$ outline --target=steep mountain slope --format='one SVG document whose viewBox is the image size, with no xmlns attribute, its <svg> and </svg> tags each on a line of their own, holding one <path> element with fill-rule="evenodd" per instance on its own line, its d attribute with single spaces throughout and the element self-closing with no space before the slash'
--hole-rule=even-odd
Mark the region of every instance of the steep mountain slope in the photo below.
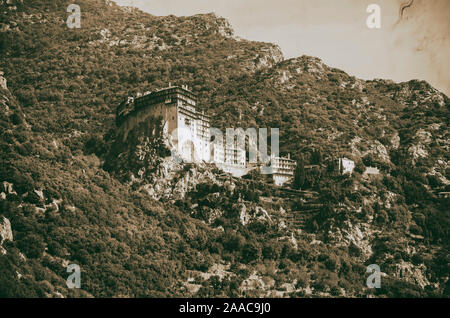
<svg viewBox="0 0 450 318">
<path fill-rule="evenodd" d="M 0 67 L 8 81 L 0 90 L 1 118 L 0 216 L 2 221 L 0 296 L 78 297 L 127 296 L 338 296 L 422 296 L 449 295 L 448 280 L 448 199 L 439 199 L 434 192 L 449 190 L 448 141 L 449 99 L 422 81 L 397 84 L 382 80 L 362 81 L 325 65 L 318 59 L 305 56 L 285 61 L 276 45 L 237 39 L 227 21 L 212 14 L 183 17 L 156 17 L 132 8 L 122 8 L 109 1 L 81 0 L 82 29 L 68 29 L 65 23 L 69 1 L 16 1 L 1 6 Z M 254 175 L 245 180 L 229 180 L 213 167 L 172 164 L 165 159 L 165 146 L 159 138 L 150 138 L 155 122 L 136 127 L 125 144 L 117 139 L 114 122 L 115 107 L 128 95 L 164 87 L 169 83 L 189 85 L 199 96 L 199 105 L 212 114 L 217 127 L 280 127 L 281 152 L 291 152 L 294 157 L 319 166 L 319 171 L 306 172 L 304 188 L 311 190 L 312 198 L 271 187 L 262 176 Z M 357 172 L 352 177 L 336 175 L 330 162 L 342 154 L 357 161 Z M 378 263 L 386 276 L 381 290 L 366 289 L 366 264 Z M 82 269 L 82 290 L 68 289 L 65 283 L 68 263 L 78 263 Z M 378 166 L 383 174 L 374 178 L 362 175 L 365 166 Z"/>
<path fill-rule="evenodd" d="M 70 1 L 25 1 L 23 5 L 17 5 L 17 10 L 10 10 L 2 18 L 7 31 L 2 33 L 2 66 L 10 82 L 10 87 L 24 105 L 33 105 L 31 117 L 40 119 L 32 126 L 36 129 L 62 134 L 75 130 L 86 132 L 97 131 L 107 124 L 116 106 L 123 98 L 136 92 L 142 92 L 168 86 L 169 82 L 187 84 L 198 94 L 203 102 L 222 83 L 242 72 L 251 73 L 259 68 L 272 65 L 283 58 L 279 50 L 275 45 L 234 39 L 228 23 L 212 14 L 181 18 L 173 17 L 155 17 L 136 10 L 107 5 L 102 1 L 80 1 L 83 27 L 79 29 L 69 29 L 64 22 L 68 14 L 64 11 Z M 37 59 L 41 63 L 25 63 L 29 59 Z M 57 124 L 52 120 L 56 115 L 60 118 Z M 218 76 L 209 76 L 212 72 Z M 54 86 L 54 80 L 60 84 Z"/>
<path fill-rule="evenodd" d="M 308 146 L 321 149 L 327 153 L 345 153 L 350 156 L 363 157 L 368 154 L 373 153 L 386 163 L 390 163 L 387 151 L 400 149 L 412 153 L 411 159 L 417 160 L 419 155 L 412 147 L 418 147 L 420 141 L 418 135 L 429 135 L 430 140 L 439 140 L 438 145 L 421 145 L 427 149 L 422 154 L 433 152 L 433 164 L 437 164 L 437 160 L 448 162 L 448 130 L 449 118 L 448 114 L 449 100 L 445 95 L 437 91 L 425 82 L 414 81 L 398 84 L 385 80 L 365 81 L 354 78 L 339 70 L 330 68 L 322 63 L 319 59 L 305 56 L 285 61 L 250 77 L 245 76 L 237 82 L 233 82 L 223 86 L 212 98 L 213 102 L 211 111 L 217 114 L 227 111 L 231 116 L 215 116 L 219 124 L 227 126 L 233 123 L 243 126 L 279 127 L 281 134 L 280 141 L 287 151 L 294 143 L 297 147 L 295 154 L 297 158 Z M 443 177 L 448 166 L 443 165 L 439 170 Z"/>
</svg>

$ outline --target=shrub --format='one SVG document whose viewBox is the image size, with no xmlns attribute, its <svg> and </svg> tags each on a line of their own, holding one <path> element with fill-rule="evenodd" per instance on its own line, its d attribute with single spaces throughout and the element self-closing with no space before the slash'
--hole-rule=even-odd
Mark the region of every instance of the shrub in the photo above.
<svg viewBox="0 0 450 318">
<path fill-rule="evenodd" d="M 248 263 L 258 261 L 260 260 L 262 255 L 261 248 L 260 244 L 256 242 L 252 242 L 245 244 L 242 250 L 242 262 L 244 263 Z"/>
<path fill-rule="evenodd" d="M 21 251 L 23 251 L 28 258 L 39 258 L 42 254 L 44 251 L 45 245 L 41 236 L 36 234 L 31 233 L 25 236 L 18 242 L 18 246 Z"/>
</svg>

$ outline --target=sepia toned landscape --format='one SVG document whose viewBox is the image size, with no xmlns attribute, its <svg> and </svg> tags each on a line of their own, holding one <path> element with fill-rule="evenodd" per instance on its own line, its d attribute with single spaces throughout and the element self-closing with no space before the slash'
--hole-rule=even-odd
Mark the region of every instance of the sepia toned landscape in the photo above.
<svg viewBox="0 0 450 318">
<path fill-rule="evenodd" d="M 0 297 L 76 298 L 81 297 L 127 297 L 150 298 L 283 297 L 290 298 L 321 297 L 389 298 L 400 297 L 449 297 L 449 205 L 450 193 L 449 138 L 450 100 L 445 93 L 445 77 L 431 77 L 442 86 L 438 90 L 422 78 L 399 82 L 388 79 L 364 80 L 326 64 L 318 57 L 304 55 L 287 59 L 277 44 L 248 40 L 236 35 L 229 20 L 214 13 L 185 16 L 159 16 L 107 0 L 73 0 L 81 9 L 81 27 L 68 28 L 68 7 L 73 1 L 57 0 L 0 0 Z M 243 147 L 225 142 L 227 128 L 244 130 Z M 223 143 L 212 137 L 213 128 L 223 132 Z M 373 285 L 369 282 L 372 269 L 380 275 Z M 275 151 L 275 128 L 279 133 L 279 152 Z M 251 131 L 258 132 L 257 146 L 252 143 Z M 72 268 L 81 275 L 71 283 Z M 266 155 L 263 148 L 261 135 L 267 145 Z M 258 149 L 252 161 L 252 149 Z"/>
</svg>

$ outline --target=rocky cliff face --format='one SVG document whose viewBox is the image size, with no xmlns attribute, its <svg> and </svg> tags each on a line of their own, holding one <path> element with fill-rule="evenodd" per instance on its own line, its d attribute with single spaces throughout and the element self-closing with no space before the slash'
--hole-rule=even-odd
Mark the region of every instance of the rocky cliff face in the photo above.
<svg viewBox="0 0 450 318">
<path fill-rule="evenodd" d="M 3 71 L 0 71 L 0 87 L 5 90 L 7 90 L 7 82 L 6 78 L 3 77 L 4 73 Z"/>
<path fill-rule="evenodd" d="M 3 217 L 0 223 L 0 254 L 4 255 L 7 254 L 7 250 L 3 248 L 2 244 L 6 241 L 13 241 L 13 235 L 10 222 L 7 218 Z"/>
<path fill-rule="evenodd" d="M 1 237 L 0 243 L 2 243 L 5 241 L 13 241 L 13 236 L 10 222 L 7 218 L 3 217 L 2 221 L 0 224 L 0 239 Z"/>
</svg>

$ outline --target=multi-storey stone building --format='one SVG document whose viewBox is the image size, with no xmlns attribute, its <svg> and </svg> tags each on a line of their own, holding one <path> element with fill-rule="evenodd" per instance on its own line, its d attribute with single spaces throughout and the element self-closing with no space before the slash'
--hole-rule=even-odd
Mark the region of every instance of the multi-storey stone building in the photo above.
<svg viewBox="0 0 450 318">
<path fill-rule="evenodd" d="M 296 162 L 290 158 L 290 154 L 286 157 L 275 157 L 273 154 L 270 158 L 270 161 L 272 169 L 273 174 L 273 178 L 275 185 L 281 186 L 287 182 L 293 180 L 294 173 L 296 166 Z"/>
<path fill-rule="evenodd" d="M 176 86 L 167 88 L 153 92 L 148 92 L 143 95 L 138 95 L 136 98 L 130 97 L 119 106 L 117 110 L 117 125 L 121 128 L 125 138 L 130 130 L 138 124 L 149 119 L 151 117 L 161 117 L 164 124 L 163 130 L 169 137 L 179 156 L 186 161 L 208 162 L 211 160 L 210 139 L 210 117 L 203 112 L 196 111 L 196 95 L 185 86 L 180 87 Z"/>
<path fill-rule="evenodd" d="M 203 112 L 197 111 L 197 96 L 186 87 L 172 86 L 153 92 L 147 92 L 143 95 L 139 94 L 135 97 L 129 97 L 118 106 L 116 113 L 116 122 L 124 141 L 132 129 L 141 123 L 156 118 L 161 118 L 163 123 L 163 132 L 170 140 L 173 150 L 186 162 L 213 162 L 221 169 L 236 176 L 242 176 L 255 167 L 248 167 L 246 160 L 246 151 L 238 146 L 237 138 L 233 143 L 229 144 L 224 140 L 217 140 L 211 143 L 210 117 Z M 275 171 L 273 175 L 276 184 L 281 185 L 292 177 L 295 167 L 295 162 L 289 158 L 282 158 L 271 156 L 271 164 Z"/>
<path fill-rule="evenodd" d="M 190 162 L 214 162 L 226 171 L 230 172 L 236 168 L 245 168 L 245 150 L 237 148 L 236 144 L 229 145 L 225 145 L 224 141 L 211 143 L 210 128 L 210 117 L 203 112 L 196 111 L 197 99 L 195 94 L 189 90 L 187 86 L 171 86 L 154 92 L 147 92 L 143 95 L 139 94 L 135 97 L 130 97 L 121 103 L 117 109 L 116 116 L 116 123 L 120 128 L 125 139 L 131 129 L 140 123 L 153 118 L 161 117 L 163 121 L 164 125 L 163 129 L 165 134 L 169 136 L 174 147 L 179 156 L 184 160 Z"/>
</svg>

